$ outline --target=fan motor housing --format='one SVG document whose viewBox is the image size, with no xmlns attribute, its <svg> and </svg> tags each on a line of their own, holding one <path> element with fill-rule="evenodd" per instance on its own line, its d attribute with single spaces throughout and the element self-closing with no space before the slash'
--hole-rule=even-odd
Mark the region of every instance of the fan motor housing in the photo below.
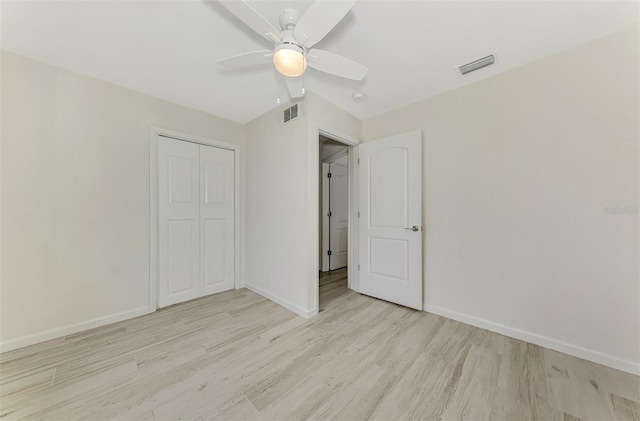
<svg viewBox="0 0 640 421">
<path fill-rule="evenodd" d="M 279 20 L 280 25 L 283 30 L 290 30 L 294 28 L 298 21 L 300 17 L 299 12 L 293 9 L 285 9 L 280 13 Z"/>
</svg>

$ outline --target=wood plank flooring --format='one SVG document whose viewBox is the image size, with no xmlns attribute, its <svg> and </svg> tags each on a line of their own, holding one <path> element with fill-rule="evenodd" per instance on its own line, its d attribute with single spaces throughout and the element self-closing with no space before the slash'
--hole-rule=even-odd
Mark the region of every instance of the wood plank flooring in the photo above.
<svg viewBox="0 0 640 421">
<path fill-rule="evenodd" d="M 487 420 L 640 420 L 640 378 L 628 374 L 424 312 L 420 312 L 354 293 L 346 288 L 346 270 L 338 270 L 321 276 L 321 310 L 318 316 L 308 321 L 248 290 L 230 291 L 170 307 L 148 315 L 2 354 L 0 358 L 0 417 L 7 419 L 88 420 L 118 419 L 155 420 L 191 419 L 260 420 L 415 420 Z"/>
</svg>

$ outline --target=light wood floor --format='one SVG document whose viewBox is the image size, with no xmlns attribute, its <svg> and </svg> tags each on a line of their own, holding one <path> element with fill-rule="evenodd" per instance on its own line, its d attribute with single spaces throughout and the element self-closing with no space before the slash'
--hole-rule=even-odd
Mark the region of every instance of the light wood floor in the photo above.
<svg viewBox="0 0 640 421">
<path fill-rule="evenodd" d="M 247 290 L 230 291 L 161 310 L 153 314 L 25 348 L 0 355 L 0 416 L 10 419 L 92 420 L 113 419 L 162 420 L 166 419 L 285 420 L 320 419 L 360 420 L 441 419 L 543 420 L 608 419 L 640 419 L 640 378 L 424 312 L 418 312 L 354 293 L 346 288 L 345 270 L 330 273 L 321 282 L 321 313 L 308 321 Z"/>
</svg>

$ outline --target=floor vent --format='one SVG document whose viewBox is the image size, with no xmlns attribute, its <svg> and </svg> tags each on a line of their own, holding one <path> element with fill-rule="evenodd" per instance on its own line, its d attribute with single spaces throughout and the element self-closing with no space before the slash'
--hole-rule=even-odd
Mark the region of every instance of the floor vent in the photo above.
<svg viewBox="0 0 640 421">
<path fill-rule="evenodd" d="M 479 58 L 468 63 L 456 66 L 462 75 L 465 75 L 469 73 L 491 65 L 495 63 L 495 56 L 496 55 L 492 54 L 487 56 Z"/>
</svg>

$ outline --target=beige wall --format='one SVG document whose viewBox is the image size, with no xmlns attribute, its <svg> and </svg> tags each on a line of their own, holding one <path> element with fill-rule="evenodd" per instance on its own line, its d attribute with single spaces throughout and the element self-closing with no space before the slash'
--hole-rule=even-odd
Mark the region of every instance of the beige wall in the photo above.
<svg viewBox="0 0 640 421">
<path fill-rule="evenodd" d="M 306 157 L 309 152 L 306 140 L 307 106 L 306 101 L 298 102 L 298 118 L 283 124 L 283 110 L 292 104 L 286 103 L 247 124 L 247 204 L 247 267 L 246 286 L 302 315 L 307 315 L 306 296 L 306 286 L 303 280 L 306 275 L 306 257 L 311 248 L 308 234 L 304 228 L 308 205 L 306 201 L 307 173 Z"/>
<path fill-rule="evenodd" d="M 149 310 L 149 134 L 151 125 L 237 144 L 244 146 L 245 129 L 243 125 L 147 96 L 6 52 L 2 52 L 2 126 L 1 130 L 2 148 L 1 176 L 2 188 L 2 254 L 1 339 L 3 347 L 41 340 L 118 318 L 125 318 Z"/>
<path fill-rule="evenodd" d="M 318 126 L 325 125 L 352 136 L 361 137 L 361 121 L 310 92 L 303 101 L 298 102 L 299 118 L 284 125 L 282 112 L 289 104 L 284 104 L 247 124 L 247 267 L 246 286 L 306 317 L 317 313 L 318 277 L 319 142 Z"/>
<path fill-rule="evenodd" d="M 419 128 L 423 130 L 424 146 L 423 170 L 425 243 L 424 254 L 425 301 L 429 310 L 498 330 L 521 333 L 531 340 L 554 345 L 567 351 L 637 372 L 640 359 L 639 216 L 639 38 L 637 27 L 563 52 L 454 91 L 388 113 L 362 122 L 365 141 Z M 609 214 L 607 208 L 633 208 L 622 214 Z"/>
</svg>

